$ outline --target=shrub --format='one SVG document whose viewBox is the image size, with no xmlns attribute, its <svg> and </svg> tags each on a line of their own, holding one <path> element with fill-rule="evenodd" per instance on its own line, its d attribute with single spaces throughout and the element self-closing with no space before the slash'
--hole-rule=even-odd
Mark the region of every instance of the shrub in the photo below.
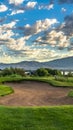
<svg viewBox="0 0 73 130">
<path fill-rule="evenodd" d="M 36 70 L 35 74 L 38 76 L 48 76 L 48 72 L 45 68 L 41 68 L 37 70 Z"/>
</svg>

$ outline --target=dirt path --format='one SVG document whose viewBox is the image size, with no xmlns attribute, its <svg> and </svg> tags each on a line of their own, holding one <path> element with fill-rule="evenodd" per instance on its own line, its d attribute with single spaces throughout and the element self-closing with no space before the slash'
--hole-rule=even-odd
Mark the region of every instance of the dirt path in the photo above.
<svg viewBox="0 0 73 130">
<path fill-rule="evenodd" d="M 67 95 L 71 88 L 65 88 L 57 87 L 53 87 L 47 84 L 47 83 L 36 82 L 28 81 L 24 81 L 26 82 L 18 83 L 8 83 L 6 84 L 10 86 L 14 89 L 14 93 L 10 95 L 8 95 L 4 97 L 0 97 L 0 105 L 13 106 L 40 106 L 55 105 L 73 104 L 73 98 L 68 97 Z"/>
</svg>

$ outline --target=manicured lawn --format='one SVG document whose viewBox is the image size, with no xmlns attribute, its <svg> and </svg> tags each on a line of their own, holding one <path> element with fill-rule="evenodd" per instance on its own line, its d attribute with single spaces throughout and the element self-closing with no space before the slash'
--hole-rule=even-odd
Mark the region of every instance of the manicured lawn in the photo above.
<svg viewBox="0 0 73 130">
<path fill-rule="evenodd" d="M 0 130 L 73 130 L 73 106 L 62 106 L 38 107 L 8 107 L 0 106 Z M 60 77 L 57 81 L 54 77 L 25 77 L 15 76 L 17 77 L 10 76 L 12 77 L 7 76 L 5 77 L 1 77 L 0 79 L 0 83 L 5 82 L 17 82 L 29 80 L 32 81 L 36 81 L 45 82 L 50 84 L 54 86 L 58 86 L 63 87 L 61 86 L 68 87 L 73 86 L 73 78 L 69 78 L 64 80 L 64 78 L 60 79 Z M 13 92 L 12 88 L 4 85 L 0 85 L 0 96 L 3 96 Z M 73 91 L 68 94 L 70 94 L 69 96 L 73 95 Z"/>
<path fill-rule="evenodd" d="M 73 106 L 61 106 L 57 107 L 33 107 L 18 108 L 4 107 L 0 107 L 0 130 L 73 130 Z"/>
<path fill-rule="evenodd" d="M 0 85 L 0 96 L 3 96 L 13 93 L 13 89 L 11 87 L 3 85 Z"/>
</svg>

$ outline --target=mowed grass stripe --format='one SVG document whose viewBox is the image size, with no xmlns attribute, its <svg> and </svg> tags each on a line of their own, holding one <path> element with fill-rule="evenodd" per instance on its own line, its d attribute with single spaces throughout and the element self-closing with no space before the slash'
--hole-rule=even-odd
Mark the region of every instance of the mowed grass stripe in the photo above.
<svg viewBox="0 0 73 130">
<path fill-rule="evenodd" d="M 60 106 L 56 107 L 31 107 L 27 108 L 29 107 L 21 108 L 22 107 L 18 108 L 4 107 L 0 107 L 0 130 L 73 130 L 73 106 Z"/>
</svg>

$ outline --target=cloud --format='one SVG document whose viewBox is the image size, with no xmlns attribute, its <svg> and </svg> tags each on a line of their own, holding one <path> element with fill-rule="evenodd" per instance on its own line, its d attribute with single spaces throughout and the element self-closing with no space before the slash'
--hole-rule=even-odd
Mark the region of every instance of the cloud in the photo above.
<svg viewBox="0 0 73 130">
<path fill-rule="evenodd" d="M 27 24 L 24 26 L 25 27 L 21 29 L 24 30 L 24 34 L 27 35 L 31 35 L 36 34 L 49 29 L 51 26 L 58 23 L 57 19 L 50 19 L 46 18 L 45 20 L 40 20 L 36 21 L 36 23 L 31 26 Z"/>
<path fill-rule="evenodd" d="M 51 5 L 47 6 L 47 10 L 48 8 L 49 10 L 54 8 L 54 4 L 49 4 Z"/>
<path fill-rule="evenodd" d="M 61 10 L 63 13 L 67 11 L 67 9 L 66 8 L 62 8 Z"/>
<path fill-rule="evenodd" d="M 0 33 L 4 32 L 5 31 L 7 31 L 13 28 L 14 26 L 15 28 L 16 22 L 17 21 L 12 21 L 11 23 L 7 23 L 7 24 L 0 25 Z M 8 32 L 6 32 L 6 33 L 7 33 Z"/>
<path fill-rule="evenodd" d="M 11 37 L 15 35 L 10 29 L 9 32 L 8 30 L 6 34 L 2 34 L 0 40 L 0 45 L 5 45 L 5 46 L 13 51 L 20 51 L 18 50 L 22 51 L 20 50 L 25 50 L 29 48 L 29 47 L 25 45 L 27 40 L 31 37 L 30 36 L 26 37 L 28 36 L 24 37 L 22 37 L 17 39 L 11 38 Z"/>
<path fill-rule="evenodd" d="M 22 13 L 24 13 L 24 10 L 13 10 L 11 14 L 9 15 L 14 15 Z"/>
<path fill-rule="evenodd" d="M 0 60 L 4 63 L 10 63 L 24 61 L 24 60 L 27 61 L 25 60 L 30 61 L 38 61 L 43 62 L 52 60 L 61 58 L 71 56 L 73 56 L 73 49 L 72 51 L 68 51 L 67 53 L 62 52 L 58 50 L 57 51 L 53 49 L 50 50 L 49 48 L 34 48 L 28 47 L 24 49 L 26 50 L 16 50 L 6 49 L 9 51 L 5 52 L 3 51 L 1 47 L 0 48 L 0 52 L 1 56 L 0 54 Z"/>
<path fill-rule="evenodd" d="M 23 3 L 25 1 L 23 0 L 9 0 L 9 4 L 19 5 Z"/>
<path fill-rule="evenodd" d="M 16 14 L 23 13 L 28 10 L 34 9 L 36 7 L 37 3 L 38 2 L 26 2 L 28 3 L 24 5 L 23 3 L 22 7 L 20 4 L 25 0 L 18 1 L 14 0 L 15 1 L 11 0 L 10 1 L 10 3 L 12 3 L 17 6 L 12 6 L 14 7 L 13 10 L 11 9 L 12 12 L 11 13 L 10 15 L 15 15 Z"/>
<path fill-rule="evenodd" d="M 6 5 L 2 4 L 0 6 L 0 12 L 4 12 L 8 10 L 8 7 Z"/>
<path fill-rule="evenodd" d="M 37 4 L 37 2 L 30 2 L 32 1 L 28 2 L 26 5 L 26 8 L 30 9 L 35 8 L 35 7 Z"/>
<path fill-rule="evenodd" d="M 18 50 L 16 51 L 21 50 L 19 51 L 24 50 L 25 50 L 30 47 L 26 46 L 25 47 L 26 41 L 27 40 L 30 38 L 26 36 L 27 37 L 23 37 L 16 39 L 10 38 L 9 40 L 9 44 L 6 46 L 12 50 Z"/>
<path fill-rule="evenodd" d="M 70 43 L 70 39 L 73 39 L 73 27 L 72 29 L 73 25 L 73 15 L 68 15 L 70 16 L 66 16 L 64 19 L 64 22 L 60 25 L 55 27 L 54 30 L 52 27 L 51 30 L 48 30 L 45 32 L 44 33 L 42 37 L 40 34 L 38 38 L 34 40 L 34 45 L 37 46 L 37 45 L 40 46 L 49 46 L 54 48 L 54 47 L 58 50 L 65 50 L 63 49 L 71 50 L 72 47 L 73 49 L 73 43 L 72 45 L 73 41 L 71 42 Z M 45 31 L 45 29 L 43 30 Z"/>
<path fill-rule="evenodd" d="M 60 27 L 60 28 L 65 34 L 65 35 L 69 36 L 73 36 L 73 14 L 72 14 L 70 15 L 69 15 L 64 18 L 64 22 Z"/>
<path fill-rule="evenodd" d="M 43 48 L 44 49 L 40 48 L 36 48 L 32 49 L 30 48 L 24 52 L 23 53 L 25 56 L 25 58 L 26 56 L 29 61 L 31 58 L 32 62 L 33 60 L 37 61 L 41 61 L 42 62 L 52 60 L 52 59 L 57 57 L 58 55 L 58 53 L 53 50 L 50 51 L 49 49 Z"/>
<path fill-rule="evenodd" d="M 4 44 L 2 45 L 7 44 L 9 44 L 9 39 L 16 34 L 12 31 L 13 26 L 14 28 L 16 24 L 16 21 L 13 21 L 13 22 L 1 25 L 0 26 L 0 45 Z"/>
<path fill-rule="evenodd" d="M 64 49 L 67 53 L 69 50 L 73 54 L 72 50 L 73 52 L 73 14 L 69 15 L 64 18 L 64 22 L 58 26 L 57 26 L 53 29 L 52 27 L 51 30 L 46 30 L 48 31 L 44 33 L 42 37 L 41 35 L 36 39 L 34 41 L 34 45 L 37 46 L 37 45 L 42 47 L 42 46 L 46 47 L 44 46 L 48 46 L 56 49 L 57 50 L 63 51 Z"/>
<path fill-rule="evenodd" d="M 62 50 L 68 47 L 69 47 L 69 43 L 70 43 L 68 39 L 67 40 L 67 35 L 66 37 L 62 31 L 57 32 L 56 30 L 52 30 L 49 32 L 47 32 L 44 36 L 40 37 L 37 38 L 34 42 L 35 45 L 39 45 L 43 46 L 46 45 L 44 46 L 49 46 L 53 48 L 55 47 L 57 50 Z"/>
<path fill-rule="evenodd" d="M 45 9 L 50 10 L 54 8 L 54 4 L 50 4 L 48 5 L 39 5 L 38 9 L 41 10 L 41 9 Z"/>
</svg>

